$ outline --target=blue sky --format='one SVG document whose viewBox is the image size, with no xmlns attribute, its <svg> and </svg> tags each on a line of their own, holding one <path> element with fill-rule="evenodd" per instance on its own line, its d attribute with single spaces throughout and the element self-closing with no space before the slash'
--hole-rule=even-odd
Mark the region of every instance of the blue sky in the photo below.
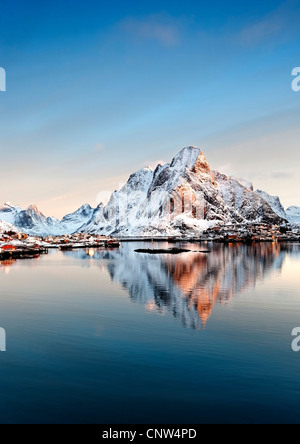
<svg viewBox="0 0 300 444">
<path fill-rule="evenodd" d="M 7 70 L 7 91 L 0 94 L 0 141 L 2 186 L 0 192 L 0 201 L 9 201 L 24 207 L 35 202 L 46 215 L 61 216 L 86 202 L 94 206 L 103 193 L 116 188 L 135 170 L 158 161 L 169 161 L 183 146 L 196 145 L 202 148 L 213 168 L 254 181 L 256 187 L 281 196 L 284 205 L 300 204 L 299 187 L 300 93 L 291 91 L 292 69 L 300 64 L 300 1 L 178 1 L 68 1 L 0 1 L 0 66 Z"/>
</svg>

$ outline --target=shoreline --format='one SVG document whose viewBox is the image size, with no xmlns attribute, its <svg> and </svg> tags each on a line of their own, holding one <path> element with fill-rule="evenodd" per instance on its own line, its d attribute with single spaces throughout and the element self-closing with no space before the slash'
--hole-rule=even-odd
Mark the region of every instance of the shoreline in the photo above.
<svg viewBox="0 0 300 444">
<path fill-rule="evenodd" d="M 113 249 L 118 249 L 122 243 L 162 243 L 182 245 L 187 243 L 204 245 L 208 243 L 215 243 L 227 245 L 251 245 L 259 243 L 300 243 L 300 226 L 288 226 L 270 225 L 259 223 L 255 223 L 250 226 L 237 224 L 231 225 L 216 226 L 205 231 L 194 233 L 187 229 L 183 232 L 171 235 L 163 234 L 136 236 L 118 236 L 118 234 L 108 236 L 104 235 L 87 233 L 77 233 L 66 235 L 53 236 L 47 235 L 29 235 L 24 233 L 10 232 L 4 232 L 0 237 L 0 260 L 4 260 L 8 258 L 28 258 L 48 253 L 48 249 L 58 249 L 62 251 L 70 251 L 80 249 L 95 249 L 102 248 L 106 250 Z"/>
<path fill-rule="evenodd" d="M 121 243 L 131 243 L 142 242 L 178 244 L 196 243 L 203 244 L 212 243 L 228 245 L 233 244 L 239 245 L 238 244 L 251 246 L 252 245 L 262 243 L 300 243 L 300 238 L 294 239 L 287 238 L 281 239 L 263 239 L 247 241 L 249 240 L 235 240 L 213 239 L 187 238 L 175 238 L 171 240 L 170 239 L 158 237 L 159 238 L 138 237 L 140 238 L 119 238 L 118 241 L 119 245 L 114 246 L 85 243 L 81 245 L 54 244 L 43 245 L 32 247 L 25 244 L 13 246 L 13 248 L 4 250 L 0 244 L 0 260 L 4 260 L 8 258 L 22 258 L 22 256 L 32 256 L 44 254 L 48 254 L 48 250 L 71 251 L 81 249 L 97 249 L 110 250 L 119 248 Z"/>
</svg>

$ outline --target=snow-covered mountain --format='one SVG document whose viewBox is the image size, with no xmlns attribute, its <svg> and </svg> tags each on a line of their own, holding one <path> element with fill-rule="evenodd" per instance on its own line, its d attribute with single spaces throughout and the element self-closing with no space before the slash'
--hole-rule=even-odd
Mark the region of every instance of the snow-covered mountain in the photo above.
<svg viewBox="0 0 300 444">
<path fill-rule="evenodd" d="M 290 206 L 286 211 L 287 219 L 288 219 L 290 223 L 298 225 L 300 225 L 300 207 L 294 206 Z"/>
<path fill-rule="evenodd" d="M 13 224 L 17 228 L 29 234 L 45 234 L 49 233 L 48 227 L 55 222 L 51 218 L 47 218 L 38 210 L 36 206 L 30 205 L 26 210 L 22 210 L 20 207 L 11 205 L 7 203 L 0 207 L 0 220 Z"/>
<path fill-rule="evenodd" d="M 11 205 L 8 202 L 0 207 L 0 220 L 11 224 L 19 230 L 31 235 L 55 235 L 70 234 L 75 232 L 85 223 L 90 219 L 93 213 L 93 209 L 88 205 L 84 205 L 73 213 L 67 215 L 60 221 L 53 217 L 46 217 L 40 212 L 36 206 L 31 205 L 25 210 L 21 209 L 20 207 Z"/>
<path fill-rule="evenodd" d="M 69 234 L 77 232 L 81 226 L 89 221 L 94 213 L 94 209 L 88 204 L 86 204 L 81 206 L 78 210 L 63 217 L 63 218 L 59 224 L 58 229 L 61 233 L 65 233 Z"/>
<path fill-rule="evenodd" d="M 253 222 L 280 223 L 284 222 L 281 216 L 275 213 L 268 202 L 258 194 L 254 192 L 252 184 L 212 171 L 204 155 L 200 149 L 193 147 L 187 147 L 180 151 L 170 164 L 160 165 L 154 170 L 148 167 L 141 170 L 131 175 L 126 185 L 120 190 L 114 192 L 106 206 L 99 206 L 90 221 L 79 230 L 94 233 L 128 235 L 143 235 L 176 234 L 189 231 L 193 232 L 205 229 L 219 222 L 228 223 L 232 222 L 241 223 Z"/>
<path fill-rule="evenodd" d="M 7 222 L 1 221 L 0 222 L 0 234 L 7 233 L 7 232 L 11 232 L 18 233 L 18 230 L 11 224 Z"/>
<path fill-rule="evenodd" d="M 287 215 L 281 202 L 279 197 L 277 196 L 272 196 L 270 195 L 266 192 L 261 190 L 257 190 L 256 193 L 260 195 L 270 206 L 275 213 L 284 219 L 288 219 Z"/>
<path fill-rule="evenodd" d="M 218 223 L 246 223 L 261 222 L 280 225 L 288 220 L 299 221 L 299 208 L 293 206 L 285 212 L 278 197 L 274 197 L 265 192 L 259 190 L 255 192 L 252 183 L 211 170 L 206 158 L 199 148 L 185 147 L 170 163 L 159 165 L 154 169 L 147 167 L 132 174 L 125 185 L 120 190 L 113 192 L 106 206 L 101 203 L 94 209 L 89 205 L 84 205 L 73 213 L 67 215 L 60 221 L 55 218 L 47 218 L 33 205 L 24 210 L 6 203 L 0 208 L 0 220 L 11 223 L 20 230 L 29 234 L 50 235 L 72 234 L 77 231 L 108 235 L 142 236 L 147 235 L 174 235 L 182 233 L 195 233 L 206 229 Z"/>
<path fill-rule="evenodd" d="M 272 196 L 265 192 L 266 191 L 257 190 L 256 193 L 260 195 L 264 200 L 268 202 L 270 206 L 276 214 L 285 219 L 291 224 L 294 225 L 300 225 L 300 207 L 294 206 L 289 207 L 285 210 L 281 202 L 279 197 L 275 196 Z"/>
</svg>

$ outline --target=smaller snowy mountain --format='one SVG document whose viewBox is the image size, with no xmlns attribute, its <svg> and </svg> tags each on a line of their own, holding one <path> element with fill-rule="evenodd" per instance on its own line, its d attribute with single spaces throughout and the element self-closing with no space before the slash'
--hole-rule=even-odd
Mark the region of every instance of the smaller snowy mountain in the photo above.
<svg viewBox="0 0 300 444">
<path fill-rule="evenodd" d="M 290 206 L 286 211 L 287 218 L 290 223 L 300 225 L 300 207 L 294 206 Z"/>
<path fill-rule="evenodd" d="M 88 205 L 84 205 L 73 213 L 67 215 L 60 221 L 53 217 L 46 217 L 40 212 L 36 206 L 32 205 L 25 210 L 24 210 L 19 207 L 6 203 L 0 207 L 0 221 L 6 222 L 11 224 L 21 231 L 31 235 L 42 235 L 40 236 L 71 234 L 75 232 L 84 224 L 89 221 L 93 213 L 93 209 Z"/>
<path fill-rule="evenodd" d="M 36 206 L 32 205 L 25 210 L 21 209 L 20 207 L 11 205 L 8 202 L 0 207 L 0 220 L 6 222 L 13 224 L 17 228 L 21 231 L 25 232 L 28 234 L 46 235 L 50 233 L 50 227 L 52 227 L 56 224 L 56 220 L 51 218 L 47 218 L 38 210 Z"/>
<path fill-rule="evenodd" d="M 270 195 L 266 192 L 261 190 L 257 190 L 256 193 L 262 197 L 270 206 L 274 212 L 282 218 L 284 219 L 288 219 L 287 215 L 281 202 L 279 197 L 277 196 L 272 196 Z"/>
<path fill-rule="evenodd" d="M 83 204 L 78 210 L 63 217 L 63 218 L 59 223 L 57 230 L 62 234 L 71 234 L 77 232 L 79 228 L 90 220 L 94 213 L 94 209 L 88 204 Z"/>
<path fill-rule="evenodd" d="M 257 190 L 256 193 L 263 198 L 277 215 L 286 220 L 291 224 L 300 225 L 300 207 L 294 206 L 290 207 L 285 210 L 278 196 L 272 196 L 267 193 L 267 192 L 259 190 Z"/>
<path fill-rule="evenodd" d="M 92 214 L 89 220 L 85 223 L 81 225 L 78 231 L 83 232 L 90 233 L 94 233 L 95 231 L 95 227 L 102 226 L 106 223 L 104 216 L 103 208 L 104 208 L 102 203 L 100 203 L 92 212 Z"/>
</svg>

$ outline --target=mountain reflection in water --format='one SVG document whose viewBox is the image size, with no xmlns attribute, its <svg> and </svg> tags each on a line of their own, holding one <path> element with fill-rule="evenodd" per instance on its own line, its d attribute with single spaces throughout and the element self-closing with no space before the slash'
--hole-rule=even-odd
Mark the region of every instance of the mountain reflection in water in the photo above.
<svg viewBox="0 0 300 444">
<path fill-rule="evenodd" d="M 233 296 L 238 295 L 264 278 L 269 274 L 281 270 L 282 266 L 287 254 L 300 254 L 300 244 L 258 243 L 250 246 L 234 244 L 230 245 L 214 244 L 208 245 L 212 252 L 208 254 L 194 251 L 204 248 L 196 244 L 184 244 L 184 247 L 190 248 L 194 252 L 177 255 L 151 255 L 134 253 L 134 249 L 142 244 L 123 243 L 120 249 L 110 251 L 89 249 L 63 253 L 81 259 L 88 259 L 87 265 L 95 265 L 100 260 L 99 267 L 105 265 L 113 282 L 119 282 L 128 292 L 131 300 L 142 304 L 150 311 L 155 311 L 164 314 L 168 312 L 181 321 L 185 327 L 195 329 L 204 328 L 216 303 L 226 304 Z M 168 244 L 160 244 L 158 248 L 169 248 Z M 144 243 L 142 248 L 150 246 Z"/>
</svg>

